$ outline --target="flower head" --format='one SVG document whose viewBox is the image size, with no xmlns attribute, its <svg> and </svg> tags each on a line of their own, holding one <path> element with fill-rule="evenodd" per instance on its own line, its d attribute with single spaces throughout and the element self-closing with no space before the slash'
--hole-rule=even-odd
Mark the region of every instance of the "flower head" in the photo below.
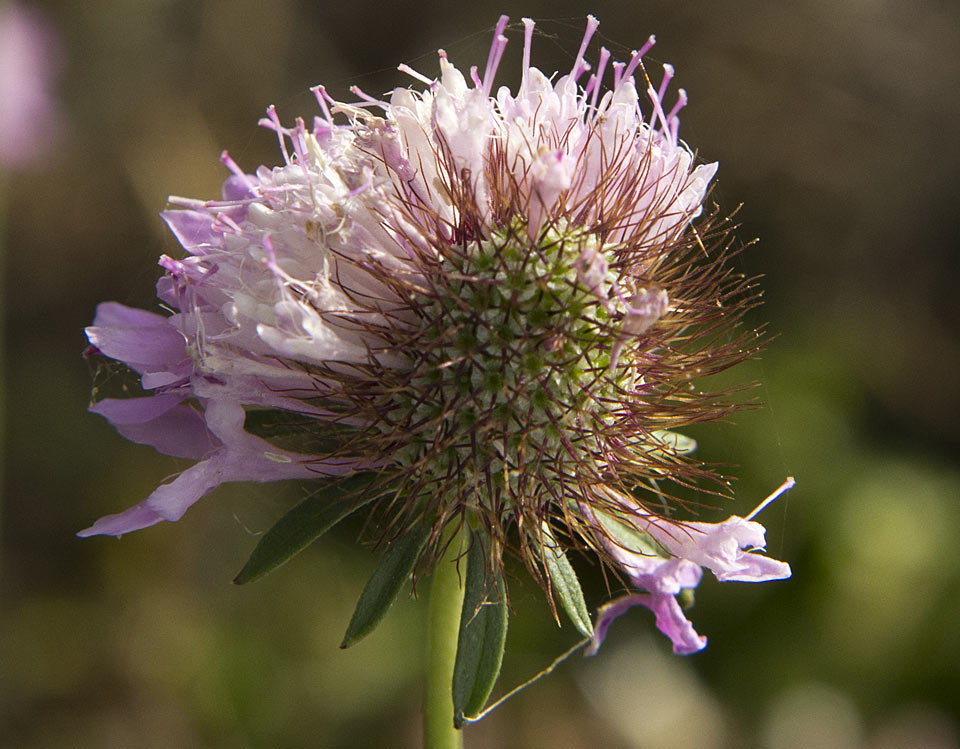
<svg viewBox="0 0 960 749">
<path fill-rule="evenodd" d="M 284 164 L 247 174 L 224 153 L 223 162 L 232 172 L 216 202 L 174 198 L 163 217 L 188 254 L 184 259 L 162 258 L 158 294 L 173 315 L 160 315 L 104 304 L 87 334 L 94 349 L 135 369 L 152 395 L 133 401 L 104 400 L 93 406 L 130 438 L 200 462 L 129 511 L 100 520 L 81 534 L 120 534 L 179 517 L 220 482 L 371 474 L 381 494 L 376 524 L 387 541 L 416 526 L 430 529 L 419 567 L 426 570 L 440 553 L 446 526 L 466 523 L 492 540 L 488 564 L 497 570 L 506 551 L 517 553 L 546 587 L 552 587 L 545 559 L 557 545 L 593 549 L 655 596 L 695 585 L 703 555 L 724 555 L 729 533 L 676 544 L 649 532 L 666 551 L 669 574 L 619 552 L 600 518 L 629 512 L 638 518 L 657 517 L 660 478 L 687 485 L 713 474 L 683 450 L 684 441 L 668 430 L 727 414 L 734 406 L 724 394 L 699 390 L 694 378 L 720 371 L 756 351 L 756 334 L 737 330 L 738 319 L 756 301 L 749 280 L 729 270 L 726 220 L 711 217 L 694 228 L 717 164 L 699 164 L 677 133 L 686 93 L 669 94 L 670 65 L 655 87 L 641 61 L 654 38 L 621 63 L 602 48 L 595 70 L 584 57 L 598 23 L 591 17 L 571 70 L 554 81 L 530 64 L 534 23 L 526 18 L 520 89 L 493 89 L 508 20 L 499 21 L 486 65 L 463 74 L 441 50 L 436 80 L 401 65 L 422 87 L 397 89 L 384 101 L 353 88 L 353 103 L 336 102 L 321 86 L 315 89 L 322 116 L 284 127 L 272 106 L 262 124 L 277 132 Z"/>
</svg>

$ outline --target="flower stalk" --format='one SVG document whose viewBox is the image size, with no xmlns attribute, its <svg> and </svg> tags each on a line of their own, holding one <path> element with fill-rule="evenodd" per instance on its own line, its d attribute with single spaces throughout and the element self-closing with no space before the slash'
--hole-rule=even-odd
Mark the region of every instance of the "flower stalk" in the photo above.
<svg viewBox="0 0 960 749">
<path fill-rule="evenodd" d="M 452 687 L 464 593 L 463 580 L 466 574 L 467 557 L 461 553 L 467 531 L 463 525 L 449 539 L 445 552 L 437 563 L 431 579 L 428 609 L 427 644 L 427 679 L 424 709 L 424 746 L 428 749 L 459 749 L 462 745 L 462 732 L 454 727 L 454 711 Z"/>
</svg>

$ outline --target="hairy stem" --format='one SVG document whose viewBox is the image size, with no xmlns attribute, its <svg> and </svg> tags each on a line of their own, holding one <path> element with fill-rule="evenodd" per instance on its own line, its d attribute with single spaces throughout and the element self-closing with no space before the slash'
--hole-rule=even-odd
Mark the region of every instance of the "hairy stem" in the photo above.
<svg viewBox="0 0 960 749">
<path fill-rule="evenodd" d="M 464 591 L 462 581 L 466 572 L 467 556 L 459 557 L 466 532 L 465 528 L 455 532 L 443 557 L 439 560 L 433 573 L 429 598 L 427 644 L 427 681 L 424 717 L 424 745 L 426 749 L 460 749 L 462 742 L 462 732 L 454 728 L 452 685 Z"/>
</svg>

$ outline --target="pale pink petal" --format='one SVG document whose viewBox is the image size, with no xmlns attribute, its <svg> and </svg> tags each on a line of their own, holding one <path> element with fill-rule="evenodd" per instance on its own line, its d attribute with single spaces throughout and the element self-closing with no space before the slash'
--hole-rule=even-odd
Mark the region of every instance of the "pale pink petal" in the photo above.
<svg viewBox="0 0 960 749">
<path fill-rule="evenodd" d="M 169 318 L 115 303 L 102 303 L 98 307 L 94 325 L 85 329 L 89 342 L 105 355 L 123 362 L 140 373 L 151 373 L 164 372 L 185 374 L 189 369 L 190 359 L 186 352 L 186 342 L 183 335 L 169 324 Z"/>
<path fill-rule="evenodd" d="M 127 326 L 163 326 L 167 324 L 167 317 L 141 309 L 131 307 L 115 302 L 102 302 L 97 307 L 93 327 Z"/>
<path fill-rule="evenodd" d="M 708 641 L 705 637 L 699 636 L 677 602 L 674 596 L 670 595 L 650 593 L 637 593 L 622 596 L 607 603 L 599 608 L 593 636 L 590 644 L 585 652 L 587 656 L 594 655 L 602 644 L 613 621 L 634 606 L 641 605 L 654 612 L 658 629 L 670 639 L 676 654 L 689 654 L 703 649 Z"/>
<path fill-rule="evenodd" d="M 618 597 L 602 605 L 598 608 L 596 620 L 594 624 L 594 634 L 588 647 L 584 652 L 585 657 L 595 655 L 604 641 L 610 626 L 613 622 L 631 608 L 638 605 L 645 605 L 646 594 L 638 594 L 634 593 Z"/>
<path fill-rule="evenodd" d="M 653 611 L 655 615 L 657 628 L 672 641 L 674 653 L 682 655 L 689 654 L 703 649 L 707 643 L 707 638 L 698 635 L 691 623 L 686 617 L 675 597 L 667 595 L 640 596 L 646 599 L 642 604 Z"/>
<path fill-rule="evenodd" d="M 78 535 L 85 536 L 101 534 L 118 535 L 152 525 L 160 520 L 177 521 L 197 501 L 222 483 L 237 481 L 273 481 L 289 479 L 304 479 L 348 474 L 360 468 L 355 460 L 322 460 L 282 450 L 243 430 L 244 410 L 238 403 L 227 401 L 210 401 L 205 404 L 205 417 L 211 433 L 222 443 L 209 457 L 190 467 L 169 483 L 160 486 L 143 502 L 124 513 L 105 517 Z M 175 438 L 175 433 L 162 431 L 153 436 L 161 444 L 167 446 L 166 440 Z"/>
<path fill-rule="evenodd" d="M 199 460 L 219 447 L 219 443 L 208 429 L 202 414 L 195 409 L 188 406 L 178 406 L 147 422 L 116 425 L 117 431 L 127 439 L 136 443 L 150 445 L 160 452 L 169 456 Z"/>
<path fill-rule="evenodd" d="M 115 425 L 128 424 L 141 424 L 153 420 L 178 405 L 187 397 L 187 393 L 163 393 L 147 397 L 122 399 L 112 398 L 103 399 L 92 405 L 89 410 L 102 416 Z"/>
<path fill-rule="evenodd" d="M 219 243 L 223 237 L 214 231 L 214 219 L 209 212 L 204 212 L 184 209 L 163 211 L 160 215 L 184 249 L 194 254 L 204 254 L 204 248 Z"/>
<path fill-rule="evenodd" d="M 89 341 L 103 354 L 123 362 L 137 371 L 155 370 L 177 364 L 187 359 L 183 337 L 171 327 L 143 326 L 117 326 L 115 327 L 87 327 L 86 332 Z"/>
<path fill-rule="evenodd" d="M 718 524 L 696 522 L 671 524 L 651 523 L 644 529 L 673 555 L 689 559 L 712 570 L 718 580 L 756 582 L 787 578 L 792 573 L 788 564 L 764 556 L 757 552 L 765 548 L 765 530 L 760 523 L 734 516 Z"/>
<path fill-rule="evenodd" d="M 91 526 L 78 532 L 77 536 L 83 538 L 99 535 L 109 535 L 119 537 L 126 533 L 146 528 L 161 522 L 165 519 L 148 506 L 145 501 L 123 512 L 102 517 Z"/>
</svg>

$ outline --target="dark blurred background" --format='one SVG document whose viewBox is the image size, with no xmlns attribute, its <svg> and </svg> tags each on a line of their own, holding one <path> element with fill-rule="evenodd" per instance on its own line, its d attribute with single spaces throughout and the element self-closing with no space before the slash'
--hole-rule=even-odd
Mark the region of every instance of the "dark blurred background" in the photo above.
<svg viewBox="0 0 960 749">
<path fill-rule="evenodd" d="M 548 72 L 569 69 L 589 11 L 600 18 L 600 40 L 623 59 L 653 31 L 659 36 L 651 60 L 672 62 L 692 101 L 681 117 L 681 136 L 721 170 L 713 198 L 739 215 L 741 240 L 762 239 L 737 260 L 745 273 L 765 275 L 766 305 L 750 319 L 778 335 L 761 358 L 742 367 L 736 378 L 757 381 L 762 408 L 696 431 L 702 458 L 738 464 L 737 500 L 715 514 L 746 513 L 789 474 L 799 487 L 764 513 L 771 554 L 793 564 L 793 580 L 754 586 L 704 579 L 691 618 L 711 643 L 702 654 L 678 659 L 642 609 L 618 621 L 596 659 L 574 658 L 467 732 L 467 747 L 895 748 L 960 746 L 960 514 L 957 265 L 960 170 L 960 3 L 871 0 L 569 2 L 565 0 L 468 4 L 225 0 L 53 0 L 39 5 L 61 36 L 60 134 L 53 150 L 32 169 L 7 174 L 6 288 L 7 415 L 0 579 L 0 745 L 22 747 L 322 747 L 417 746 L 425 602 L 403 600 L 374 635 L 347 652 L 337 646 L 375 557 L 354 542 L 360 526 L 348 524 L 263 581 L 240 589 L 229 583 L 262 532 L 306 491 L 299 485 L 227 485 L 199 504 L 177 525 L 163 524 L 122 539 L 76 539 L 73 532 L 142 499 L 164 478 L 188 465 L 121 440 L 105 422 L 85 412 L 94 378 L 80 356 L 97 301 L 110 299 L 155 310 L 156 258 L 179 250 L 157 216 L 169 194 L 214 198 L 225 175 L 217 156 L 224 147 L 246 169 L 279 161 L 275 138 L 255 123 L 272 102 L 285 122 L 317 111 L 307 87 L 320 81 L 342 98 L 354 82 L 373 94 L 412 82 L 394 69 L 402 61 L 433 77 L 440 45 L 462 69 L 483 63 L 498 14 L 538 19 L 533 62 Z M 577 639 L 571 626 L 555 627 L 541 593 L 517 571 L 506 663 L 497 694 L 534 673 Z M 516 82 L 522 34 L 515 28 L 499 82 Z M 583 562 L 591 607 L 607 597 L 600 576 Z"/>
</svg>

